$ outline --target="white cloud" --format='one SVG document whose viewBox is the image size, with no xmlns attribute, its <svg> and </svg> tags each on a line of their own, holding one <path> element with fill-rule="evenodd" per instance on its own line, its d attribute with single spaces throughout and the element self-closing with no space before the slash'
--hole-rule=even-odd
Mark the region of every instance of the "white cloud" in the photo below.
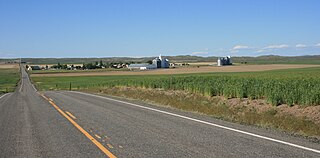
<svg viewBox="0 0 320 158">
<path fill-rule="evenodd" d="M 205 55 L 209 53 L 207 52 L 193 52 L 190 54 L 195 55 Z"/>
<path fill-rule="evenodd" d="M 238 53 L 240 51 L 238 50 L 230 50 L 230 53 Z"/>
<path fill-rule="evenodd" d="M 290 45 L 282 44 L 280 45 L 271 45 L 264 48 L 265 49 L 275 49 L 288 48 L 289 46 Z"/>
<path fill-rule="evenodd" d="M 262 49 L 255 51 L 259 53 L 267 52 L 269 51 Z"/>
<path fill-rule="evenodd" d="M 232 48 L 234 50 L 244 49 L 248 49 L 249 47 L 250 46 L 241 45 L 237 45 Z"/>
<path fill-rule="evenodd" d="M 301 48 L 303 48 L 308 47 L 306 45 L 302 44 L 298 44 L 294 47 Z"/>
<path fill-rule="evenodd" d="M 319 43 L 314 46 L 320 47 L 320 43 Z"/>
<path fill-rule="evenodd" d="M 0 52 L 0 58 L 15 58 L 16 56 L 16 54 L 10 53 Z"/>
</svg>

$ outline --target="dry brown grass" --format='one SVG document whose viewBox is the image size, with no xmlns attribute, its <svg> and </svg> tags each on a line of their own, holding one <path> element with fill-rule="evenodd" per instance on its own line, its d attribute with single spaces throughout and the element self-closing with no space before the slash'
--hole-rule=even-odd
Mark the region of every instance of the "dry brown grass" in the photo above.
<svg viewBox="0 0 320 158">
<path fill-rule="evenodd" d="M 161 69 L 142 71 L 113 71 L 91 72 L 79 72 L 80 70 L 75 72 L 69 73 L 60 73 L 40 74 L 32 74 L 32 76 L 99 76 L 120 75 L 146 75 L 167 74 L 182 74 L 199 73 L 220 72 L 251 72 L 258 71 L 277 70 L 281 69 L 302 68 L 315 67 L 319 67 L 320 65 L 304 65 L 284 64 L 274 64 L 270 65 L 250 65 L 228 66 L 221 67 L 213 66 L 205 66 L 197 68 L 198 67 L 185 67 L 177 68 L 165 69 Z"/>
</svg>

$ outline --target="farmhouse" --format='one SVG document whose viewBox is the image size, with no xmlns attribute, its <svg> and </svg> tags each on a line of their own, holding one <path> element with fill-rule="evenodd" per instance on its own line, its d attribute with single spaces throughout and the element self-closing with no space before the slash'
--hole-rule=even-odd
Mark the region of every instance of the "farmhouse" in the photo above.
<svg viewBox="0 0 320 158">
<path fill-rule="evenodd" d="M 27 70 L 29 71 L 36 70 L 41 70 L 40 66 L 28 66 Z"/>
</svg>

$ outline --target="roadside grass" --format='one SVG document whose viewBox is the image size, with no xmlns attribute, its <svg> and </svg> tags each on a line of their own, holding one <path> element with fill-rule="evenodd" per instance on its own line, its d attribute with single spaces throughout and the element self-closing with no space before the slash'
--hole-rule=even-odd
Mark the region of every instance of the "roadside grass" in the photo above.
<svg viewBox="0 0 320 158">
<path fill-rule="evenodd" d="M 221 97 L 207 97 L 202 95 L 183 92 L 181 91 L 166 91 L 159 89 L 145 89 L 141 88 L 119 87 L 115 87 L 111 88 L 106 88 L 98 90 L 96 89 L 90 89 L 84 90 L 88 92 L 104 94 L 108 95 L 134 99 L 141 100 L 150 103 L 162 106 L 167 106 L 183 110 L 204 114 L 217 118 L 225 120 L 242 124 L 260 126 L 258 127 L 278 129 L 288 132 L 288 133 L 311 137 L 320 138 L 320 124 L 317 124 L 305 118 L 288 115 L 280 114 L 276 109 L 271 107 L 269 110 L 262 112 L 258 112 L 255 108 L 251 106 L 247 106 L 235 107 L 229 105 L 227 100 Z"/>
<path fill-rule="evenodd" d="M 20 73 L 18 68 L 0 68 L 0 95 L 4 93 L 10 92 L 14 91 L 16 86 L 20 79 Z"/>
</svg>

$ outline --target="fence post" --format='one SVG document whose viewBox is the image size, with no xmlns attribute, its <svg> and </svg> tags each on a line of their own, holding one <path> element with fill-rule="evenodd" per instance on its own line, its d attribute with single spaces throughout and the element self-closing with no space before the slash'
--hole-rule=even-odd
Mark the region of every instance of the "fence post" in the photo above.
<svg viewBox="0 0 320 158">
<path fill-rule="evenodd" d="M 71 83 L 70 81 L 69 89 L 71 92 Z"/>
</svg>

